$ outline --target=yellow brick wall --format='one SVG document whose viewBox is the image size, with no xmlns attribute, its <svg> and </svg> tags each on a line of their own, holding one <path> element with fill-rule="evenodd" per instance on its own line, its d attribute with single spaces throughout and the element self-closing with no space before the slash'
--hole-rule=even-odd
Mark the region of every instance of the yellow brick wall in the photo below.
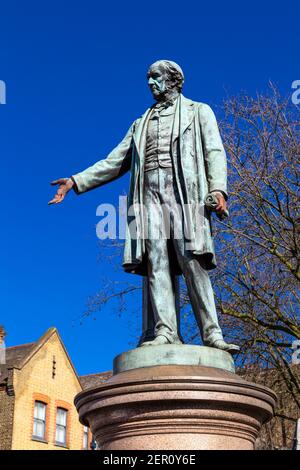
<svg viewBox="0 0 300 470">
<path fill-rule="evenodd" d="M 15 392 L 15 407 L 13 433 L 12 444 L 12 449 L 17 450 L 23 449 L 30 450 L 64 450 L 64 447 L 55 446 L 56 407 L 64 404 L 68 410 L 68 448 L 72 450 L 78 450 L 82 449 L 83 439 L 83 426 L 79 423 L 76 409 L 73 403 L 74 398 L 77 393 L 81 391 L 81 387 L 70 363 L 66 355 L 56 332 L 54 332 L 44 345 L 40 349 L 21 370 L 15 370 L 14 384 Z M 43 443 L 32 440 L 34 400 L 44 398 L 47 403 L 46 436 L 48 443 Z M 56 364 L 56 374 L 54 378 L 52 376 L 53 356 L 55 356 Z"/>
</svg>

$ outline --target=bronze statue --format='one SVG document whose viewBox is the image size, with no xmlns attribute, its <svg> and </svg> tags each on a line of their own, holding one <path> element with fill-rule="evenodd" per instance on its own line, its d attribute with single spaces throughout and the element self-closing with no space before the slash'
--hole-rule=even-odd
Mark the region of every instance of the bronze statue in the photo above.
<svg viewBox="0 0 300 470">
<path fill-rule="evenodd" d="M 205 345 L 236 353 L 240 347 L 225 342 L 218 322 L 213 293 L 208 271 L 216 267 L 214 247 L 211 231 L 211 210 L 207 209 L 206 201 L 211 200 L 215 211 L 220 218 L 227 214 L 227 175 L 226 156 L 214 114 L 209 105 L 192 101 L 181 94 L 184 78 L 183 72 L 176 63 L 166 60 L 160 60 L 151 65 L 148 72 L 148 84 L 156 102 L 142 116 L 133 123 L 121 143 L 104 159 L 83 171 L 69 178 L 62 178 L 50 183 L 59 186 L 56 195 L 48 204 L 56 204 L 62 202 L 68 192 L 72 189 L 79 194 L 103 185 L 131 171 L 131 179 L 127 207 L 144 207 L 143 211 L 138 210 L 128 211 L 127 223 L 128 227 L 125 244 L 123 266 L 127 272 L 148 276 L 149 292 L 155 321 L 154 340 L 142 342 L 141 346 L 147 346 L 174 343 L 181 344 L 178 334 L 175 300 L 175 275 L 184 274 L 192 307 Z M 134 217 L 138 234 L 135 238 L 129 228 Z M 167 211 L 170 236 L 156 236 L 165 231 Z M 178 227 L 183 231 L 179 237 L 174 234 Z M 199 219 L 199 209 L 202 213 Z"/>
</svg>

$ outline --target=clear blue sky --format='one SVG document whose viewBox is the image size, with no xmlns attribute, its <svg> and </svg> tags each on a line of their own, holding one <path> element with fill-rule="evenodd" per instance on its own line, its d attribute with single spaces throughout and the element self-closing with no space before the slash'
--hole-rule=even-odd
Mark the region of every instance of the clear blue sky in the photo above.
<svg viewBox="0 0 300 470">
<path fill-rule="evenodd" d="M 57 326 L 79 374 L 85 374 L 109 369 L 114 356 L 131 347 L 139 327 L 135 325 L 137 305 L 128 306 L 129 313 L 120 319 L 108 308 L 80 324 L 78 320 L 85 310 L 87 298 L 97 292 L 103 276 L 136 282 L 135 276 L 122 274 L 121 268 L 117 271 L 107 262 L 98 262 L 99 249 L 95 231 L 97 205 L 102 202 L 116 202 L 119 194 L 127 191 L 128 176 L 109 185 L 79 197 L 71 194 L 63 205 L 47 207 L 47 202 L 54 192 L 48 184 L 52 179 L 78 172 L 106 155 L 124 135 L 130 125 L 152 102 L 145 78 L 148 66 L 157 59 L 166 58 L 177 61 L 182 67 L 186 75 L 185 95 L 195 100 L 207 102 L 217 111 L 226 95 L 245 90 L 251 94 L 267 89 L 268 80 L 273 80 L 285 94 L 290 92 L 292 80 L 300 79 L 299 62 L 299 7 L 290 2 L 276 6 L 275 2 L 208 2 L 209 8 L 202 2 L 109 2 L 105 7 L 101 1 L 65 1 L 25 2 L 0 2 L 0 78 L 7 84 L 7 105 L 0 105 L 1 200 L 1 275 L 0 320 L 8 331 L 7 346 L 36 340 L 50 326 Z"/>
</svg>

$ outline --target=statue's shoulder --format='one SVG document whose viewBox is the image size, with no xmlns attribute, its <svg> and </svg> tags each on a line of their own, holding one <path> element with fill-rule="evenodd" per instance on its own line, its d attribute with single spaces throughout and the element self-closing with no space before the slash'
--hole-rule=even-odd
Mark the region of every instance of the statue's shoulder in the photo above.
<svg viewBox="0 0 300 470">
<path fill-rule="evenodd" d="M 205 116 L 213 114 L 213 110 L 212 109 L 208 104 L 190 99 L 183 96 L 184 103 L 187 105 L 190 105 L 194 107 L 195 111 L 201 113 L 199 114 Z"/>
<path fill-rule="evenodd" d="M 145 117 L 150 110 L 152 108 L 147 108 L 143 114 L 141 115 L 134 121 L 132 125 L 133 131 L 134 132 L 138 127 L 143 118 Z"/>
<path fill-rule="evenodd" d="M 198 102 L 194 101 L 194 103 L 197 107 L 199 110 L 199 112 L 205 113 L 209 113 L 213 112 L 212 108 L 206 103 L 202 102 Z"/>
<path fill-rule="evenodd" d="M 132 125 L 132 129 L 133 133 L 135 132 L 138 127 L 140 122 L 141 122 L 143 116 L 141 116 L 135 120 Z"/>
<path fill-rule="evenodd" d="M 133 127 L 136 128 L 139 124 L 142 119 L 143 115 L 142 115 L 136 119 L 133 123 Z"/>
<path fill-rule="evenodd" d="M 206 103 L 200 102 L 193 102 L 195 103 L 195 107 L 197 110 L 200 120 L 214 120 L 215 118 L 215 114 L 211 106 Z"/>
</svg>

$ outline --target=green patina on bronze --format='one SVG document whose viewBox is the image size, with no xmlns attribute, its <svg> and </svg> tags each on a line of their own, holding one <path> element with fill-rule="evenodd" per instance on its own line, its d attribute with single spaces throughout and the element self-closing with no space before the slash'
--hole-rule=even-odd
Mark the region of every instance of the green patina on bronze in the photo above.
<svg viewBox="0 0 300 470">
<path fill-rule="evenodd" d="M 61 202 L 72 187 L 79 194 L 97 188 L 131 171 L 131 175 L 128 202 L 127 226 L 123 264 L 124 269 L 129 272 L 146 276 L 149 293 L 149 305 L 144 311 L 144 316 L 151 316 L 151 321 L 145 320 L 147 334 L 143 331 L 141 346 L 181 344 L 176 311 L 176 275 L 184 274 L 191 303 L 204 345 L 234 353 L 240 348 L 225 342 L 218 321 L 213 292 L 208 272 L 217 266 L 211 227 L 211 211 L 207 207 L 208 203 L 220 217 L 228 215 L 226 206 L 227 194 L 227 165 L 225 152 L 214 113 L 208 105 L 188 99 L 181 94 L 184 78 L 181 68 L 172 61 L 161 60 L 152 64 L 148 71 L 147 78 L 155 103 L 138 119 L 131 126 L 123 140 L 107 157 L 69 179 L 56 180 L 55 184 L 60 184 L 60 188 L 51 203 Z M 151 237 L 151 233 L 157 224 L 157 219 L 150 215 L 148 220 L 136 207 L 149 207 L 153 201 L 160 212 L 166 206 L 170 212 L 182 208 L 182 215 L 176 211 L 172 218 L 171 237 L 167 239 Z M 184 235 L 179 238 L 174 236 L 175 224 L 179 219 L 181 223 Z M 138 229 L 138 236 L 132 236 L 132 221 Z M 199 226 L 199 206 L 204 212 Z M 150 235 L 145 231 L 145 227 L 150 227 Z"/>
</svg>

